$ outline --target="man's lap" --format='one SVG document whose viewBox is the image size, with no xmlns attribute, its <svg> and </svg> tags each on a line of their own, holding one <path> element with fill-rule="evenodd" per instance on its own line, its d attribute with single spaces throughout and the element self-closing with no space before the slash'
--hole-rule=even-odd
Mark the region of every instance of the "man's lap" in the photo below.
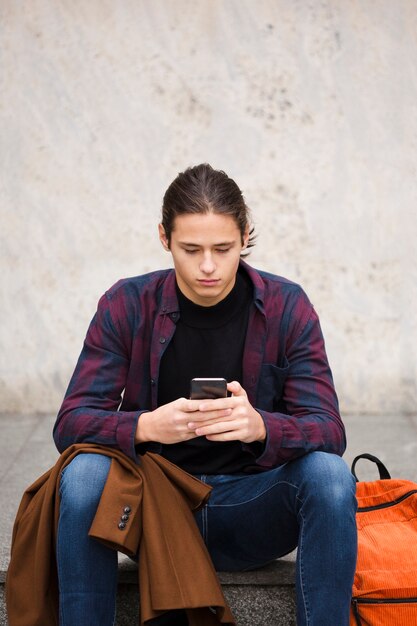
<svg viewBox="0 0 417 626">
<path fill-rule="evenodd" d="M 217 570 L 242 570 L 255 568 L 292 551 L 298 544 L 300 522 L 298 514 L 303 498 L 312 500 L 312 506 L 320 506 L 324 499 L 334 498 L 334 487 L 343 490 L 345 484 L 348 491 L 352 481 L 350 473 L 344 461 L 338 456 L 320 452 L 315 452 L 265 472 L 247 475 L 241 474 L 233 476 L 198 476 L 205 482 L 213 487 L 208 504 L 196 514 L 197 522 Z"/>
<path fill-rule="evenodd" d="M 324 498 L 334 498 L 334 488 L 341 490 L 348 487 L 351 475 L 344 461 L 338 456 L 320 452 L 314 452 L 270 470 L 253 474 L 223 475 L 198 475 L 200 479 L 213 487 L 208 504 L 196 514 L 196 520 L 203 538 L 212 557 L 216 569 L 232 571 L 256 568 L 291 551 L 297 546 L 300 526 L 298 512 L 302 499 L 313 493 L 318 507 Z M 89 457 L 72 462 L 82 467 L 82 471 L 89 472 L 90 465 L 102 466 L 105 476 L 109 465 L 109 459 L 100 455 L 85 455 Z M 77 483 L 83 483 L 84 495 L 86 485 L 80 473 L 73 470 L 67 473 L 77 475 Z M 102 488 L 98 483 L 94 489 Z"/>
</svg>

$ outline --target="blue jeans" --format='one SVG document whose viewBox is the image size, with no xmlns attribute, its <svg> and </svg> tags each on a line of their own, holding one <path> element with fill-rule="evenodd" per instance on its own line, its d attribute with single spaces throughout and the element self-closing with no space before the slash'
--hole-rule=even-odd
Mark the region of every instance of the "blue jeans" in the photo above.
<svg viewBox="0 0 417 626">
<path fill-rule="evenodd" d="M 355 482 L 345 462 L 338 456 L 320 452 L 314 452 L 267 472 L 248 475 L 203 475 L 198 477 L 214 487 L 209 502 L 195 517 L 217 571 L 247 570 L 258 567 L 293 550 L 297 546 L 296 590 L 298 626 L 348 626 L 350 601 L 357 551 Z M 57 554 L 60 595 L 60 626 L 112 625 L 114 621 L 117 578 L 117 554 L 87 536 L 110 465 L 109 457 L 93 454 L 79 454 L 63 472 L 61 483 L 61 507 L 58 531 Z"/>
</svg>

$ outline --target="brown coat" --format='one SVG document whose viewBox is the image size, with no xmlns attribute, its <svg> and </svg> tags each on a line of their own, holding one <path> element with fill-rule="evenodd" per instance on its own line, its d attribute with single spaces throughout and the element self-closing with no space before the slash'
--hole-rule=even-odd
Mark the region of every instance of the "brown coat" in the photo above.
<svg viewBox="0 0 417 626">
<path fill-rule="evenodd" d="M 191 626 L 215 626 L 219 624 L 234 625 L 235 621 L 225 600 L 213 566 L 194 519 L 192 511 L 202 507 L 209 497 L 210 488 L 160 456 L 152 453 L 145 454 L 138 465 L 117 450 L 93 444 L 78 444 L 70 447 L 61 455 L 56 464 L 29 487 L 24 494 L 14 524 L 11 555 L 6 584 L 6 597 L 9 626 L 56 626 L 58 622 L 58 588 L 55 555 L 56 532 L 59 514 L 59 487 L 61 471 L 78 453 L 98 453 L 112 457 L 111 467 L 89 535 L 111 547 L 131 556 L 139 552 L 139 565 L 141 625 L 167 610 L 185 608 Z M 130 507 L 129 518 L 124 529 L 118 527 L 125 507 Z"/>
</svg>

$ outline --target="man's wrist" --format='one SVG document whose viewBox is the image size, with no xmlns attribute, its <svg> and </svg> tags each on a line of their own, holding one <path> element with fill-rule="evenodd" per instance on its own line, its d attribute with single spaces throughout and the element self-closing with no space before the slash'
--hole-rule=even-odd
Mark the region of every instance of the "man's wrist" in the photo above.
<svg viewBox="0 0 417 626">
<path fill-rule="evenodd" d="M 265 442 L 267 436 L 267 432 L 266 428 L 265 423 L 260 413 L 258 413 L 259 416 L 261 421 L 260 422 L 260 434 L 257 440 L 258 442 L 263 443 Z"/>
<path fill-rule="evenodd" d="M 149 423 L 148 417 L 150 414 L 150 412 L 144 411 L 139 417 L 137 424 L 135 438 L 135 444 L 145 443 L 151 440 L 148 433 L 148 421 Z"/>
</svg>

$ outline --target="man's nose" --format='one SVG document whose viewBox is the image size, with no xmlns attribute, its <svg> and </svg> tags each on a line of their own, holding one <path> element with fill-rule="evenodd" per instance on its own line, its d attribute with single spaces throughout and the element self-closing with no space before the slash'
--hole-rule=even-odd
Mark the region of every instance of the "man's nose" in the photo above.
<svg viewBox="0 0 417 626">
<path fill-rule="evenodd" d="M 205 254 L 200 264 L 200 269 L 203 273 L 208 274 L 210 274 L 214 272 L 216 268 L 213 258 L 211 254 Z"/>
</svg>

